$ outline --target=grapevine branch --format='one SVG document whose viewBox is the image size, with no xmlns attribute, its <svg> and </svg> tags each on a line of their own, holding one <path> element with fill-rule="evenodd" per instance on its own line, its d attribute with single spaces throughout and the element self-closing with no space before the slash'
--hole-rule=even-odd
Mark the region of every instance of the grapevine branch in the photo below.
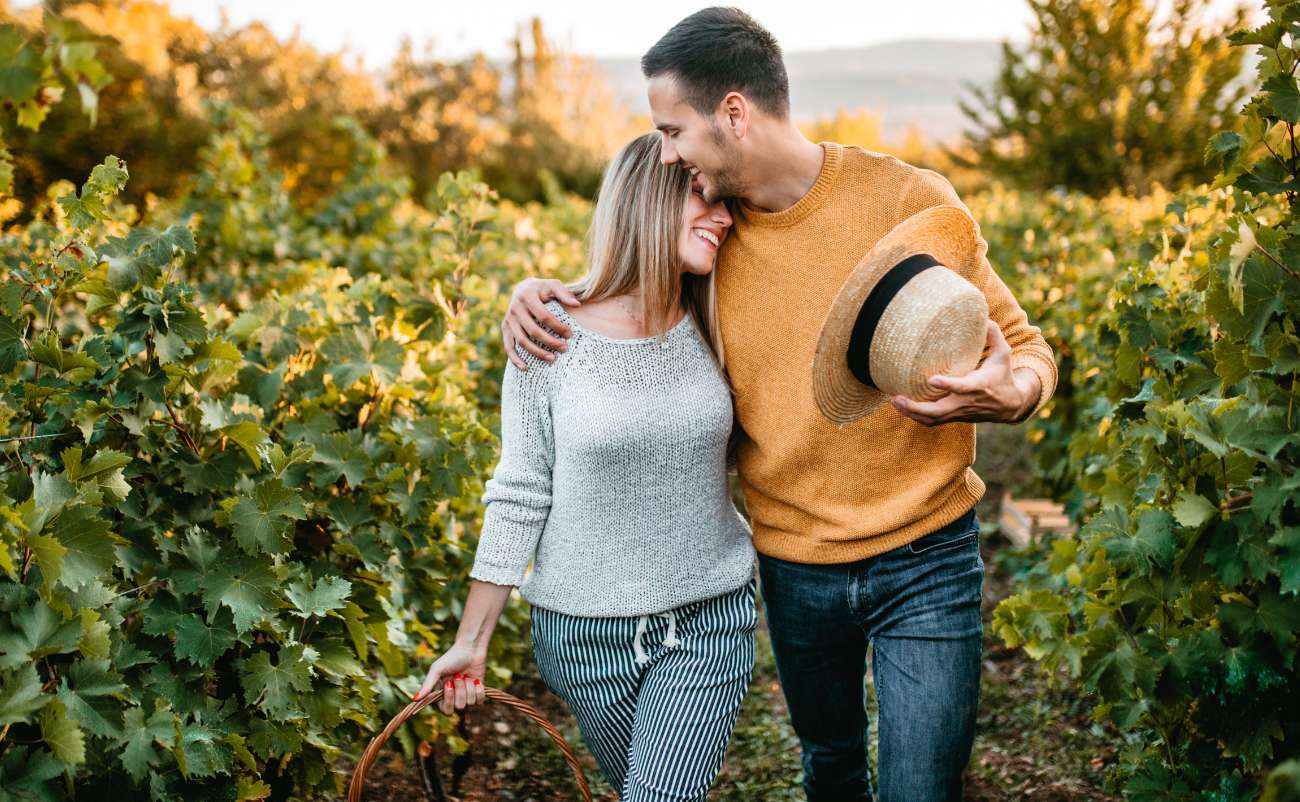
<svg viewBox="0 0 1300 802">
<path fill-rule="evenodd" d="M 1300 281 L 1300 274 L 1290 268 L 1264 247 L 1256 243 L 1255 248 L 1279 267 L 1294 278 Z"/>
<path fill-rule="evenodd" d="M 196 442 L 189 431 L 180 422 L 177 414 L 168 399 L 164 398 L 164 404 L 170 415 L 173 427 L 177 430 L 180 436 L 187 447 L 197 455 L 200 455 L 200 450 Z"/>
</svg>

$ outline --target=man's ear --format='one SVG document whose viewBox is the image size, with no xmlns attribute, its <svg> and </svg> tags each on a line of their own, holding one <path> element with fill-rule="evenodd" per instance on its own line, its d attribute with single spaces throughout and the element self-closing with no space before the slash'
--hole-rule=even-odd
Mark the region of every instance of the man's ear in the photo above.
<svg viewBox="0 0 1300 802">
<path fill-rule="evenodd" d="M 720 112 L 723 118 L 723 126 L 726 131 L 738 140 L 746 137 L 751 118 L 751 107 L 747 99 L 741 94 L 737 92 L 731 92 L 724 97 L 720 104 Z"/>
</svg>

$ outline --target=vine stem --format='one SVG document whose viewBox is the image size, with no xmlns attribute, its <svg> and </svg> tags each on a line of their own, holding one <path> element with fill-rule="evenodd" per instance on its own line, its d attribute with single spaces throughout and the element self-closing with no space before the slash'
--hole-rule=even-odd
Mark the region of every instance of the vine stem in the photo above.
<svg viewBox="0 0 1300 802">
<path fill-rule="evenodd" d="M 1287 428 L 1289 431 L 1292 427 L 1292 413 L 1294 408 L 1297 386 L 1297 371 L 1293 369 L 1292 376 L 1292 385 L 1288 400 L 1287 423 Z"/>
<path fill-rule="evenodd" d="M 1300 274 L 1293 270 L 1282 262 L 1275 256 L 1261 245 L 1256 243 L 1255 248 L 1279 267 L 1294 278 L 1300 281 Z"/>
<path fill-rule="evenodd" d="M 28 436 L 21 436 L 5 438 L 0 438 L 0 443 L 25 441 L 64 436 L 70 432 L 59 432 L 59 433 Z"/>
<path fill-rule="evenodd" d="M 168 399 L 164 398 L 164 404 L 170 415 L 173 424 L 180 435 L 183 441 L 196 455 L 200 455 L 200 450 L 190 433 L 181 423 L 178 418 L 177 414 Z"/>
<path fill-rule="evenodd" d="M 29 438 L 35 437 L 36 419 L 35 411 L 33 414 L 29 431 Z M 38 384 L 40 378 L 42 365 L 38 363 L 36 366 L 33 382 L 34 384 Z"/>
<path fill-rule="evenodd" d="M 369 405 L 370 409 L 365 421 L 360 424 L 359 428 L 360 432 L 364 434 L 367 425 L 376 413 L 379 405 L 380 397 L 380 385 L 377 379 L 372 375 L 371 379 L 374 386 Z"/>
</svg>

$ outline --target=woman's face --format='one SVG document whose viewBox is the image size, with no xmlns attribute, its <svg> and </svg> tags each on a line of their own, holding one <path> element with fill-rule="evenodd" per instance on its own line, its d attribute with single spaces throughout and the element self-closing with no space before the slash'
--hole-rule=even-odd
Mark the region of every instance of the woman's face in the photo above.
<svg viewBox="0 0 1300 802">
<path fill-rule="evenodd" d="M 714 267 L 716 255 L 732 224 L 732 219 L 723 203 L 707 203 L 697 189 L 693 188 L 688 197 L 683 231 L 679 239 L 678 248 L 683 271 L 698 275 L 708 275 Z"/>
</svg>

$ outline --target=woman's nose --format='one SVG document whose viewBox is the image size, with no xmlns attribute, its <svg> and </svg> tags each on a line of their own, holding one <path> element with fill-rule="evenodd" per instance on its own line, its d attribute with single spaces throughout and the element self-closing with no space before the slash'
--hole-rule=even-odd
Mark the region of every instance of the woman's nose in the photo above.
<svg viewBox="0 0 1300 802">
<path fill-rule="evenodd" d="M 733 220 L 725 204 L 723 203 L 716 203 L 711 214 L 711 219 L 718 224 L 728 227 L 732 226 Z"/>
</svg>

